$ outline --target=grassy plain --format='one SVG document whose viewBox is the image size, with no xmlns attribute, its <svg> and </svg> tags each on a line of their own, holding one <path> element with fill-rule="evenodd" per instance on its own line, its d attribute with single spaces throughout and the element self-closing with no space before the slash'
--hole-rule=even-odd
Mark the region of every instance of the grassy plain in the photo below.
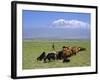
<svg viewBox="0 0 100 80">
<path fill-rule="evenodd" d="M 90 52 L 91 54 L 90 50 L 91 52 L 90 47 L 90 41 L 88 40 L 23 40 L 23 47 L 22 45 L 23 49 L 23 54 L 22 63 L 23 61 L 22 65 L 23 69 L 37 69 L 50 68 L 54 68 L 69 67 L 78 67 L 89 66 L 92 64 L 90 64 L 91 62 L 90 57 L 91 56 Z M 62 49 L 62 46 L 78 46 L 86 48 L 86 51 L 79 52 L 76 56 L 74 56 L 70 57 L 70 62 L 68 63 L 63 63 L 62 60 L 59 60 L 47 63 L 43 63 L 42 61 L 37 61 L 36 58 L 44 51 L 47 53 L 52 51 L 52 43 L 56 44 L 55 45 L 56 50 L 58 51 Z"/>
</svg>

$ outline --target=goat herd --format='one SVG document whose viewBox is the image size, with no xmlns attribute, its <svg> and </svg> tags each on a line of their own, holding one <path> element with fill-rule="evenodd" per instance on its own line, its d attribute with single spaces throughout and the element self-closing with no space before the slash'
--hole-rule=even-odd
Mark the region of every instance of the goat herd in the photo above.
<svg viewBox="0 0 100 80">
<path fill-rule="evenodd" d="M 47 54 L 45 53 L 47 52 L 42 52 L 42 54 L 36 59 L 39 61 L 43 61 L 44 63 L 57 60 L 62 60 L 64 62 L 70 62 L 70 60 L 68 58 L 74 55 L 75 55 L 81 51 L 87 50 L 85 48 L 79 47 L 74 46 L 76 47 L 67 46 L 69 47 L 63 46 L 61 51 L 54 51 Z"/>
</svg>

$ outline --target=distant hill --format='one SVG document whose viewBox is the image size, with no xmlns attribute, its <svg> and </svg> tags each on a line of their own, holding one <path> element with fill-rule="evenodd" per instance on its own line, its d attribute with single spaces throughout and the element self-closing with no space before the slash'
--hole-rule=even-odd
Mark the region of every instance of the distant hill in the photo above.
<svg viewBox="0 0 100 80">
<path fill-rule="evenodd" d="M 49 28 L 38 28 L 40 29 L 36 28 L 32 28 L 34 29 L 24 29 L 23 32 L 23 39 L 90 39 L 90 30 L 88 29 L 72 29 L 58 28 L 53 28 L 55 29 Z"/>
</svg>

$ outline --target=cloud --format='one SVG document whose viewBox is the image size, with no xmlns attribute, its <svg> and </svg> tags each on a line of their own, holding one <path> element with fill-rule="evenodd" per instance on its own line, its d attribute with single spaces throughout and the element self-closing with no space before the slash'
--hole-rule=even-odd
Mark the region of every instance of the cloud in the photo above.
<svg viewBox="0 0 100 80">
<path fill-rule="evenodd" d="M 77 20 L 67 20 L 63 19 L 59 19 L 57 20 L 56 20 L 52 22 L 52 26 L 56 28 L 89 28 L 89 24 L 85 22 Z"/>
</svg>

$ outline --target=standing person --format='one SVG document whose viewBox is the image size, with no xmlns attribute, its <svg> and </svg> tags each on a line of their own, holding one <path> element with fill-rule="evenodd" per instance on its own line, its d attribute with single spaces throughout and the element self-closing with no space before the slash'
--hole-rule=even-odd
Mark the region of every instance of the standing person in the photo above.
<svg viewBox="0 0 100 80">
<path fill-rule="evenodd" d="M 55 46 L 53 42 L 52 47 L 53 51 L 55 51 Z"/>
<path fill-rule="evenodd" d="M 56 54 L 55 46 L 53 42 L 52 47 L 52 53 L 55 53 Z"/>
</svg>

